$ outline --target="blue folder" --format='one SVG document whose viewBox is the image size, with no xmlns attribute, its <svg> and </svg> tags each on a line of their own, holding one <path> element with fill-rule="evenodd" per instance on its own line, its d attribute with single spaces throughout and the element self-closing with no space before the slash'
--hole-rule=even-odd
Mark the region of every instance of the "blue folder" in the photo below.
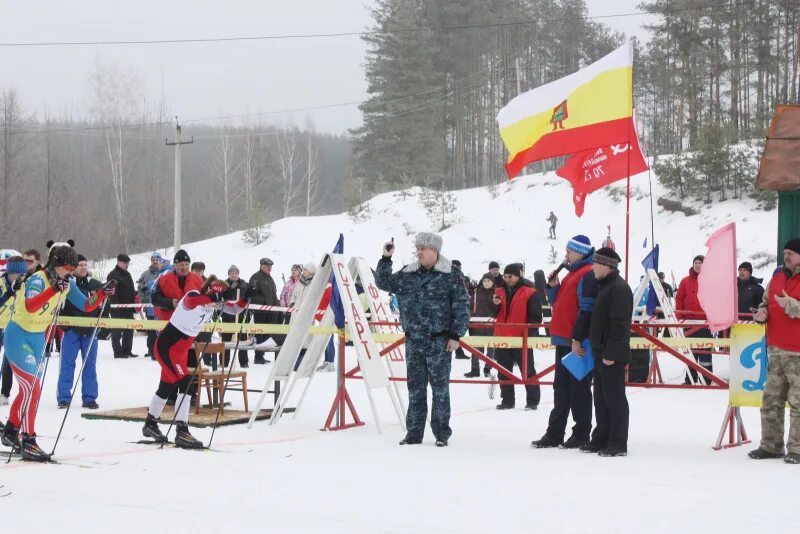
<svg viewBox="0 0 800 534">
<path fill-rule="evenodd" d="M 581 380 L 593 370 L 594 366 L 594 359 L 592 353 L 591 344 L 589 338 L 588 338 L 583 341 L 582 346 L 587 353 L 583 356 L 579 356 L 572 352 L 563 357 L 561 361 L 562 363 L 567 369 L 577 380 Z"/>
</svg>

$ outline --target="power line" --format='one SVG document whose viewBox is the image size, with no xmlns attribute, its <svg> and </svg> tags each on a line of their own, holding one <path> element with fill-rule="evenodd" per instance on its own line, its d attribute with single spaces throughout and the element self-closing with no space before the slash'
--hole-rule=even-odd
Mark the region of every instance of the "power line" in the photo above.
<svg viewBox="0 0 800 534">
<path fill-rule="evenodd" d="M 213 43 L 307 39 L 374 36 L 398 34 L 496 28 L 542 24 L 546 25 L 555 23 L 600 20 L 648 15 L 661 15 L 726 7 L 730 4 L 726 2 L 720 4 L 649 11 L 640 11 L 603 15 L 566 17 L 562 18 L 512 21 L 482 24 L 474 24 L 443 26 L 423 26 L 399 29 L 303 34 L 290 34 L 251 36 L 212 37 L 175 39 L 129 40 L 67 41 L 11 42 L 0 42 L 0 47 L 10 48 L 17 47 L 89 46 L 144 45 Z M 746 5 L 752 4 L 755 0 L 741 4 Z"/>
</svg>

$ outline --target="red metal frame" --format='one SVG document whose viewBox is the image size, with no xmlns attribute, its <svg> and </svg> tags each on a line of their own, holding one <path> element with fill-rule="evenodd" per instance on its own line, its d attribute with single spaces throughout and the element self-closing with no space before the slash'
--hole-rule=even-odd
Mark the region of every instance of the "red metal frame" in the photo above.
<svg viewBox="0 0 800 534">
<path fill-rule="evenodd" d="M 712 448 L 718 450 L 745 445 L 751 442 L 748 437 L 741 418 L 740 408 L 729 405 L 726 412 L 716 443 Z M 728 440 L 726 444 L 722 444 L 725 434 L 727 429 Z"/>
<path fill-rule="evenodd" d="M 338 378 L 339 383 L 337 389 L 337 393 L 324 426 L 321 430 L 330 431 L 334 431 L 361 426 L 365 424 L 360 418 L 350 397 L 346 387 L 346 374 L 344 373 L 345 365 L 345 341 L 343 336 L 339 336 L 339 360 L 337 368 Z M 354 422 L 347 423 L 347 416 L 348 410 Z M 332 425 L 334 417 L 336 417 L 336 424 Z"/>
</svg>

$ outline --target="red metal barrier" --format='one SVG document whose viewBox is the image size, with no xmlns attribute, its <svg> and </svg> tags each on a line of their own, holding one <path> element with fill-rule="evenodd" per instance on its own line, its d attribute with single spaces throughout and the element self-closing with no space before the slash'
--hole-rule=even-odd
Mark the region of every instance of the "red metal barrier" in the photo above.
<svg viewBox="0 0 800 534">
<path fill-rule="evenodd" d="M 631 329 L 632 333 L 646 339 L 658 348 L 652 350 L 649 372 L 645 383 L 627 382 L 627 386 L 657 389 L 693 389 L 710 390 L 728 389 L 727 382 L 701 366 L 692 359 L 687 358 L 666 343 L 663 338 L 659 338 L 650 333 L 648 329 L 656 330 L 668 327 L 682 327 L 690 334 L 709 327 L 705 323 L 678 323 L 633 323 Z M 534 324 L 514 324 L 503 325 L 523 328 L 521 368 L 519 375 L 506 369 L 475 347 L 461 341 L 459 346 L 488 366 L 496 370 L 499 375 L 507 378 L 494 380 L 484 379 L 451 379 L 449 383 L 458 384 L 534 385 L 552 385 L 553 381 L 543 379 L 555 371 L 555 364 L 527 378 L 527 359 L 526 355 L 529 345 L 528 328 L 548 328 L 548 323 Z M 340 338 L 339 363 L 338 367 L 339 383 L 337 393 L 325 424 L 324 430 L 338 430 L 363 425 L 347 392 L 346 380 L 351 379 L 364 379 L 359 373 L 361 368 L 356 365 L 348 371 L 345 367 L 344 348 L 344 339 Z M 658 353 L 666 353 L 674 357 L 709 380 L 713 384 L 669 384 L 664 381 L 658 357 Z M 380 352 L 381 357 L 390 353 L 406 342 L 404 337 L 383 348 Z M 469 328 L 493 330 L 495 325 L 486 323 L 471 323 Z M 692 349 L 693 352 L 707 354 L 728 355 L 728 352 L 705 349 Z M 399 322 L 391 321 L 369 322 L 369 326 L 399 326 Z M 406 381 L 405 377 L 390 377 L 391 381 Z M 354 422 L 347 423 L 346 416 L 349 411 Z M 333 426 L 334 416 L 337 420 Z"/>
</svg>

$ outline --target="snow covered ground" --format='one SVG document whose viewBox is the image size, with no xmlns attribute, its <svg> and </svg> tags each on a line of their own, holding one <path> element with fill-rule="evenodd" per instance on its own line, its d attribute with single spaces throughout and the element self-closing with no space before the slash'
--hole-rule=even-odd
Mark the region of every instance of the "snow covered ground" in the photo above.
<svg viewBox="0 0 800 534">
<path fill-rule="evenodd" d="M 243 426 L 221 427 L 215 435 L 213 447 L 225 452 L 194 452 L 125 443 L 139 439 L 140 423 L 83 420 L 79 403 L 74 405 L 56 455 L 66 464 L 46 465 L 17 462 L 0 466 L 0 485 L 12 494 L 0 500 L 4 532 L 27 526 L 39 532 L 162 532 L 224 532 L 238 529 L 290 532 L 735 532 L 757 527 L 768 532 L 797 532 L 795 513 L 797 469 L 777 461 L 755 462 L 744 457 L 750 446 L 717 452 L 711 449 L 726 406 L 727 392 L 630 389 L 631 427 L 628 458 L 602 458 L 573 451 L 529 449 L 529 442 L 543 434 L 552 400 L 552 389 L 545 385 L 539 411 L 496 411 L 484 385 L 453 385 L 452 394 L 454 434 L 447 449 L 435 448 L 429 432 L 423 445 L 401 447 L 396 444 L 403 434 L 384 395 L 377 395 L 384 432 L 376 432 L 361 382 L 349 382 L 349 389 L 366 426 L 337 432 L 320 432 L 335 391 L 335 375 L 319 374 L 297 419 L 287 416 L 274 427 L 260 421 L 250 431 Z M 108 342 L 102 342 L 99 365 L 101 410 L 145 405 L 159 379 L 156 363 L 145 359 L 113 360 Z M 57 367 L 50 367 L 38 421 L 39 442 L 49 451 L 64 412 L 56 408 L 55 381 Z M 757 409 L 742 411 L 747 430 L 757 438 L 760 430 Z M 250 381 L 260 388 L 268 367 L 251 365 Z M 454 378 L 469 370 L 467 361 L 454 361 Z M 545 351 L 537 353 L 537 366 L 553 358 Z M 144 353 L 144 337 L 135 337 L 135 352 Z M 211 429 L 192 429 L 206 443 Z M 235 408 L 242 405 L 238 394 L 230 395 Z M 518 401 L 525 398 L 522 388 L 517 389 Z"/>
</svg>

